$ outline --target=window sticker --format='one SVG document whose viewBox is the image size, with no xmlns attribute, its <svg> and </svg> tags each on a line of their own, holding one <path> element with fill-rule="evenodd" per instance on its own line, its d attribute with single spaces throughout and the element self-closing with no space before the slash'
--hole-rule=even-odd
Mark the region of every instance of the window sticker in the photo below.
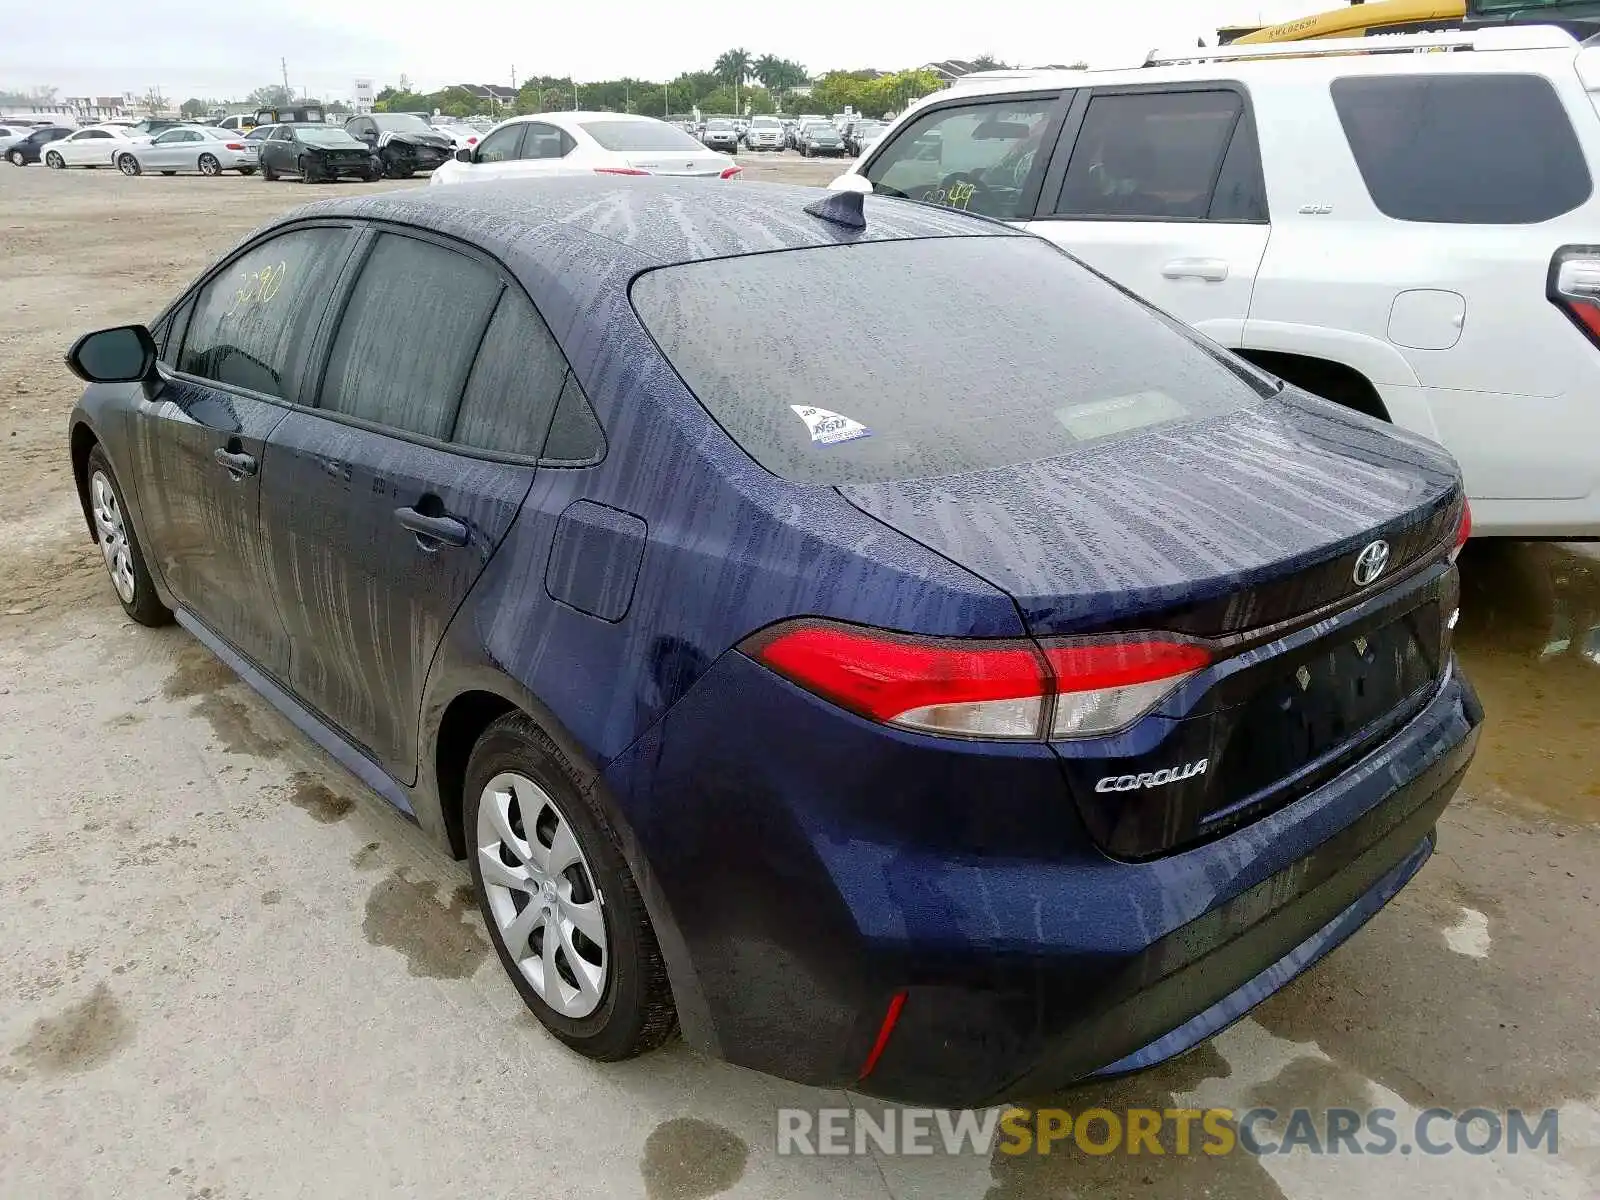
<svg viewBox="0 0 1600 1200">
<path fill-rule="evenodd" d="M 792 409 L 807 425 L 813 444 L 832 445 L 870 436 L 870 430 L 859 422 L 831 411 L 811 406 L 791 405 Z"/>
</svg>

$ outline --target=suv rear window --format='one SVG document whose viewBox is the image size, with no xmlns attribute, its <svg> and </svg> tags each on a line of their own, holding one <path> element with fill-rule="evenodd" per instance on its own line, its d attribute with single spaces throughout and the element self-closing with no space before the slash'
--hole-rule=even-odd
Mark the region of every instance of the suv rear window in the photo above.
<svg viewBox="0 0 1600 1200">
<path fill-rule="evenodd" d="M 761 465 L 779 477 L 806 484 L 838 485 L 950 474 L 1055 457 L 1083 444 L 1223 414 L 1255 404 L 1277 385 L 1226 358 L 1181 326 L 1097 277 L 1050 243 L 1032 237 L 980 236 L 861 243 L 681 264 L 644 273 L 632 286 L 633 306 L 669 360 L 718 423 Z"/>
<path fill-rule="evenodd" d="M 1547 220 L 1580 206 L 1591 194 L 1591 178 L 1578 142 L 1558 96 L 1547 80 L 1537 75 L 1435 75 L 1351 77 L 1334 80 L 1331 94 L 1350 146 L 1374 204 L 1388 217 L 1405 221 L 1475 224 L 1528 224 Z"/>
</svg>

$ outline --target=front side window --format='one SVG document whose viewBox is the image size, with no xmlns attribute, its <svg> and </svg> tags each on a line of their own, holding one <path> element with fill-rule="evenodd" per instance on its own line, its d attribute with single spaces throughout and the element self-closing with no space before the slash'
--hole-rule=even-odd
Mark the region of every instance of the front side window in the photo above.
<svg viewBox="0 0 1600 1200">
<path fill-rule="evenodd" d="M 1055 210 L 1058 215 L 1183 220 L 1206 218 L 1221 167 L 1243 109 L 1242 97 L 1232 90 L 1097 94 L 1090 102 L 1074 147 Z"/>
<path fill-rule="evenodd" d="M 499 277 L 478 261 L 431 242 L 385 233 L 375 241 L 342 315 L 321 391 L 320 406 L 358 419 L 442 441 L 448 437 L 476 351 L 501 291 Z"/>
<path fill-rule="evenodd" d="M 506 289 L 486 332 L 471 371 L 450 441 L 473 447 L 536 458 L 541 452 L 567 369 L 557 345 L 525 296 L 516 287 Z"/>
<path fill-rule="evenodd" d="M 1333 81 L 1332 97 L 1356 163 L 1376 207 L 1386 216 L 1404 221 L 1474 224 L 1527 224 L 1548 220 L 1582 205 L 1591 195 L 1591 177 L 1573 128 L 1553 87 L 1541 76 L 1509 74 L 1475 75 L 1435 75 L 1350 77 Z"/>
<path fill-rule="evenodd" d="M 297 400 L 303 352 L 326 307 L 349 235 L 343 228 L 319 227 L 289 231 L 248 251 L 201 289 L 180 359 L 181 372 L 277 398 Z"/>
<path fill-rule="evenodd" d="M 516 123 L 496 130 L 483 140 L 478 149 L 475 160 L 482 163 L 495 163 L 515 160 L 518 156 L 526 123 Z"/>
<path fill-rule="evenodd" d="M 268 139 L 272 132 L 272 127 L 268 126 L 262 126 L 254 129 L 244 136 L 244 140 L 249 141 L 263 141 Z"/>
<path fill-rule="evenodd" d="M 1021 100 L 942 107 L 911 122 L 875 157 L 865 173 L 878 192 L 1002 219 L 1020 219 L 1027 186 L 1036 166 L 1042 171 L 1044 143 L 1058 99 L 1052 95 Z"/>
</svg>

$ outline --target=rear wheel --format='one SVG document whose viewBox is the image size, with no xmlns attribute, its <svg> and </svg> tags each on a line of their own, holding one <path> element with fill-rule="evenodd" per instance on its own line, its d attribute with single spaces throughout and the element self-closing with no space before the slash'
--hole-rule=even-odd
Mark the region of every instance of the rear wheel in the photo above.
<svg viewBox="0 0 1600 1200">
<path fill-rule="evenodd" d="M 500 959 L 525 1003 L 547 1029 L 574 1050 L 599 1061 L 618 1061 L 658 1047 L 675 1031 L 676 1019 L 664 963 L 639 891 L 625 862 L 617 836 L 563 754 L 536 724 L 518 712 L 491 723 L 473 750 L 467 771 L 464 825 L 470 869 L 481 910 Z"/>
<path fill-rule="evenodd" d="M 270 182 L 278 180 L 278 173 L 268 164 L 263 160 L 261 164 L 261 171 L 264 180 Z"/>
<path fill-rule="evenodd" d="M 124 502 L 110 465 L 101 447 L 96 445 L 90 452 L 87 462 L 88 485 L 91 511 L 100 548 L 115 592 L 125 612 L 135 621 L 146 626 L 158 626 L 170 623 L 172 615 L 157 596 L 142 552 L 127 516 Z"/>
<path fill-rule="evenodd" d="M 125 153 L 118 157 L 117 162 L 118 169 L 126 176 L 137 176 L 141 174 L 142 168 L 136 157 L 131 154 Z"/>
<path fill-rule="evenodd" d="M 200 156 L 198 160 L 198 168 L 201 175 L 213 177 L 218 176 L 222 173 L 220 161 L 213 155 L 208 152 Z"/>
<path fill-rule="evenodd" d="M 253 167 L 244 166 L 237 169 L 239 174 L 243 176 L 249 176 L 254 174 L 256 169 Z"/>
<path fill-rule="evenodd" d="M 65 168 L 65 163 L 63 158 L 58 152 L 50 151 L 45 155 L 45 162 L 48 168 L 59 170 Z"/>
<path fill-rule="evenodd" d="M 21 167 L 27 165 L 25 155 L 19 150 L 13 150 L 8 153 L 7 158 L 14 166 Z"/>
</svg>

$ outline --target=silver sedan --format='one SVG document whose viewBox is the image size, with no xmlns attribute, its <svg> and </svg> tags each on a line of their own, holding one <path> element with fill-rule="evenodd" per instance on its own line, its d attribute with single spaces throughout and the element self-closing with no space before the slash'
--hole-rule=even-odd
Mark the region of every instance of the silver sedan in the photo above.
<svg viewBox="0 0 1600 1200">
<path fill-rule="evenodd" d="M 186 125 L 173 127 L 156 134 L 147 143 L 130 145 L 116 152 L 113 162 L 126 175 L 133 176 L 149 170 L 171 175 L 181 171 L 213 176 L 232 170 L 245 175 L 254 174 L 258 165 L 258 147 L 235 132 L 210 126 Z"/>
</svg>

